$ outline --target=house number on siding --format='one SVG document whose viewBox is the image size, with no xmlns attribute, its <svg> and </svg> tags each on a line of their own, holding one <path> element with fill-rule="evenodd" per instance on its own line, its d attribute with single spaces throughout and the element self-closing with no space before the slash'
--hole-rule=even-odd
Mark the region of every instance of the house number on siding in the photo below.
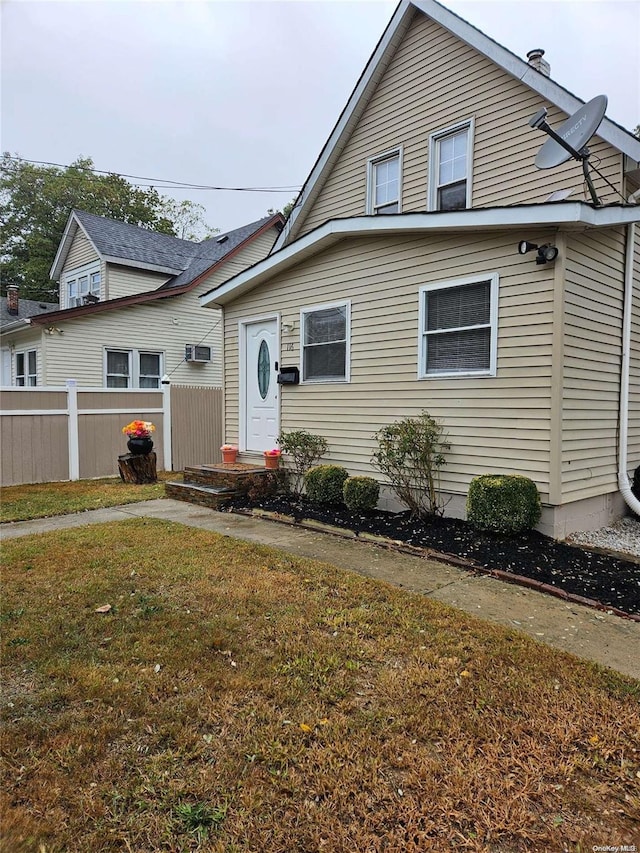
<svg viewBox="0 0 640 853">
<path fill-rule="evenodd" d="M 288 352 L 292 352 L 294 349 L 294 344 L 292 343 L 285 343 L 284 346 L 284 350 Z"/>
</svg>

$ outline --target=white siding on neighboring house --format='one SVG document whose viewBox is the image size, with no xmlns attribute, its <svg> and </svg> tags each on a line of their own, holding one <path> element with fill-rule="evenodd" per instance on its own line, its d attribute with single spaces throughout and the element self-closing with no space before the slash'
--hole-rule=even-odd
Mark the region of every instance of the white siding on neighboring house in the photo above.
<svg viewBox="0 0 640 853">
<path fill-rule="evenodd" d="M 379 427 L 425 409 L 441 420 L 452 444 L 442 483 L 444 490 L 464 494 L 472 476 L 488 471 L 517 472 L 533 477 L 546 500 L 549 490 L 554 278 L 553 265 L 541 266 L 517 254 L 514 233 L 469 235 L 395 236 L 347 240 L 281 274 L 225 307 L 226 417 L 225 441 L 239 440 L 238 321 L 280 311 L 282 324 L 293 324 L 294 331 L 281 335 L 282 364 L 300 364 L 300 308 L 344 300 L 351 301 L 351 382 L 306 384 L 281 388 L 281 428 L 285 430 L 304 428 L 327 437 L 331 461 L 344 464 L 351 473 L 373 473 L 369 458 L 375 446 L 373 434 Z M 496 377 L 418 379 L 418 343 L 419 289 L 423 284 L 498 272 L 499 278 L 498 372 Z M 545 233 L 530 234 L 530 239 L 545 242 Z"/>
<path fill-rule="evenodd" d="M 172 277 L 164 273 L 157 273 L 109 263 L 106 272 L 106 291 L 108 299 L 114 299 L 157 289 Z"/>
<path fill-rule="evenodd" d="M 61 384 L 69 377 L 77 378 L 79 385 L 103 387 L 104 383 L 104 362 L 106 349 L 115 349 L 159 352 L 163 354 L 162 372 L 169 373 L 173 382 L 189 384 L 221 385 L 220 332 L 208 334 L 204 343 L 213 347 L 213 362 L 204 364 L 187 364 L 183 361 L 186 344 L 198 343 L 214 324 L 215 314 L 200 308 L 196 295 L 192 292 L 183 295 L 115 309 L 59 322 L 65 334 L 51 336 L 48 342 L 47 367 L 47 384 Z"/>
<path fill-rule="evenodd" d="M 623 229 L 607 229 L 568 235 L 565 286 L 563 423 L 562 490 L 564 502 L 617 491 L 617 429 L 619 405 L 623 300 L 625 235 Z M 638 366 L 636 345 L 635 371 Z"/>
<path fill-rule="evenodd" d="M 555 189 L 573 189 L 571 199 L 591 199 L 583 186 L 581 167 L 574 160 L 553 170 L 539 171 L 534 164 L 535 155 L 547 136 L 530 128 L 528 119 L 543 106 L 549 107 L 548 122 L 557 128 L 566 115 L 437 24 L 418 13 L 383 76 L 338 160 L 301 226 L 301 235 L 331 218 L 366 214 L 367 159 L 403 145 L 402 211 L 406 212 L 427 211 L 429 135 L 466 120 L 474 118 L 472 207 L 545 201 Z M 601 172 L 620 190 L 622 178 L 622 154 L 596 137 L 589 146 Z M 593 179 L 603 202 L 619 200 L 614 192 L 596 174 Z"/>
</svg>

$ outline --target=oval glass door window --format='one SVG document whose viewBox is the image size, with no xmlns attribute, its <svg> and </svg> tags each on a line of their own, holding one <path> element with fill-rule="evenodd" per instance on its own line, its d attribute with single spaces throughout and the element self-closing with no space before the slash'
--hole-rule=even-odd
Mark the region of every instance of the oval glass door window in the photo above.
<svg viewBox="0 0 640 853">
<path fill-rule="evenodd" d="M 266 341 L 262 340 L 259 348 L 257 364 L 257 373 L 259 393 L 262 399 L 266 399 L 270 382 L 270 355 L 268 346 Z"/>
</svg>

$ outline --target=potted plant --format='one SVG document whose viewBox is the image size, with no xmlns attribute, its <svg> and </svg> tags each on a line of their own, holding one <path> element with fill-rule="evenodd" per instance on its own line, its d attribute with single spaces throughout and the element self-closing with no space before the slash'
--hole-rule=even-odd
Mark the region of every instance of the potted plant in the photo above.
<svg viewBox="0 0 640 853">
<path fill-rule="evenodd" d="M 272 449 L 264 451 L 265 468 L 275 470 L 279 468 L 279 464 L 281 455 L 281 449 Z"/>
<path fill-rule="evenodd" d="M 155 431 L 155 426 L 150 421 L 134 420 L 122 428 L 122 432 L 128 436 L 127 446 L 131 454 L 136 455 L 141 455 L 150 453 L 153 448 L 153 441 L 151 437 L 152 432 Z"/>
<path fill-rule="evenodd" d="M 223 444 L 220 449 L 222 453 L 223 457 L 223 463 L 235 463 L 237 457 L 238 451 L 238 447 L 234 445 L 228 444 Z"/>
</svg>

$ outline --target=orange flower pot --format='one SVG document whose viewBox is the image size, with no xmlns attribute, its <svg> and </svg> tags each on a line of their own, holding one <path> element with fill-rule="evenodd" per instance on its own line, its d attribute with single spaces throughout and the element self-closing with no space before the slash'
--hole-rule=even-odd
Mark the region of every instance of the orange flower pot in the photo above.
<svg viewBox="0 0 640 853">
<path fill-rule="evenodd" d="M 279 465 L 280 457 L 278 456 L 265 454 L 264 458 L 265 462 L 265 467 L 268 469 L 275 470 L 279 469 Z"/>
<path fill-rule="evenodd" d="M 237 458 L 238 451 L 236 447 L 231 449 L 223 449 L 222 451 L 223 459 L 223 463 L 235 463 Z"/>
</svg>

